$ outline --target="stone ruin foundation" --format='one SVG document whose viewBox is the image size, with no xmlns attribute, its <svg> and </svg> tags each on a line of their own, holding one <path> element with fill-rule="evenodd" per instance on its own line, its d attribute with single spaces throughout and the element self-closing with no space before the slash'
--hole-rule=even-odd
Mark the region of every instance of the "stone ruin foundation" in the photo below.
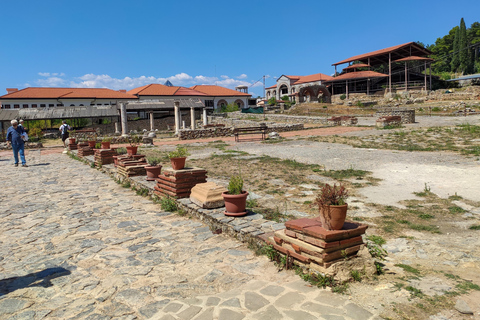
<svg viewBox="0 0 480 320">
<path fill-rule="evenodd" d="M 335 265 L 349 262 L 350 267 L 355 264 L 350 262 L 357 260 L 356 263 L 362 268 L 369 269 L 370 273 L 374 267 L 372 259 L 368 262 L 364 259 L 355 257 L 364 246 L 362 235 L 364 234 L 368 226 L 364 224 L 352 222 L 346 222 L 341 230 L 327 230 L 323 228 L 321 223 L 318 218 L 302 218 L 285 222 L 286 229 L 277 231 L 267 239 L 267 243 L 271 244 L 276 250 L 285 255 L 292 257 L 297 265 L 323 273 L 331 273 L 329 270 L 336 274 L 339 273 Z M 350 257 L 356 259 L 347 259 Z"/>
</svg>

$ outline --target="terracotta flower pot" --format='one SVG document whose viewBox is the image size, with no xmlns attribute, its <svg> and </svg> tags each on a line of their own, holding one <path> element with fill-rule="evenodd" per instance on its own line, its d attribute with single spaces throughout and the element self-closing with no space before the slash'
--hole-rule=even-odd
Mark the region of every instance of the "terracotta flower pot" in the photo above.
<svg viewBox="0 0 480 320">
<path fill-rule="evenodd" d="M 88 141 L 88 146 L 93 149 L 95 147 L 96 143 L 96 141 L 92 140 L 93 141 Z"/>
<path fill-rule="evenodd" d="M 69 142 L 69 144 L 75 144 L 76 140 L 76 138 L 68 138 Z"/>
<path fill-rule="evenodd" d="M 319 217 L 323 227 L 327 230 L 342 230 L 346 217 L 348 207 L 348 203 L 344 205 L 340 205 L 336 206 L 334 205 L 326 206 L 320 209 L 320 215 Z"/>
<path fill-rule="evenodd" d="M 228 216 L 243 216 L 247 214 L 246 209 L 246 203 L 247 197 L 249 193 L 245 191 L 244 191 L 240 194 L 236 195 L 232 195 L 227 192 L 223 192 L 222 195 L 224 199 L 225 203 L 225 210 L 224 214 Z"/>
<path fill-rule="evenodd" d="M 136 146 L 128 146 L 126 147 L 127 151 L 127 154 L 130 155 L 136 155 L 137 153 L 138 147 Z"/>
<path fill-rule="evenodd" d="M 102 149 L 110 149 L 110 142 L 101 142 L 101 145 Z"/>
<path fill-rule="evenodd" d="M 162 166 L 160 165 L 156 165 L 158 166 L 147 166 L 145 167 L 147 175 L 146 180 L 149 181 L 153 181 L 160 175 Z"/>
<path fill-rule="evenodd" d="M 180 170 L 184 168 L 185 167 L 186 157 L 181 157 L 177 158 L 170 158 L 171 163 L 173 170 Z"/>
</svg>

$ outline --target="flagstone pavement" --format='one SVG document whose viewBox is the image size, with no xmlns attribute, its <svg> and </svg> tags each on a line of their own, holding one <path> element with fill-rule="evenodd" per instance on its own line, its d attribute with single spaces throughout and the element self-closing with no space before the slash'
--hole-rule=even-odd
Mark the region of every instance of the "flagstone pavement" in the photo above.
<svg viewBox="0 0 480 320">
<path fill-rule="evenodd" d="M 243 244 L 222 234 L 214 234 L 199 221 L 160 210 L 160 206 L 115 183 L 110 177 L 62 154 L 39 154 L 32 151 L 27 156 L 28 168 L 14 167 L 11 157 L 0 158 L 0 266 L 0 319 L 196 319 L 378 319 L 375 310 L 368 306 L 358 306 L 346 296 L 335 294 L 327 290 L 310 287 L 291 271 L 278 272 L 275 266 L 264 256 L 256 256 Z"/>
</svg>

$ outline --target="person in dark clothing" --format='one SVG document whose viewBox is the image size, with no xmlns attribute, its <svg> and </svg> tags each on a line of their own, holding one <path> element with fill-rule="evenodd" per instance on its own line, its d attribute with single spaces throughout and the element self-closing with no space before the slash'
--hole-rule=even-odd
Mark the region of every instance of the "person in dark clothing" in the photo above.
<svg viewBox="0 0 480 320">
<path fill-rule="evenodd" d="M 8 128 L 7 133 L 7 141 L 12 147 L 15 162 L 14 165 L 18 167 L 19 161 L 18 154 L 20 154 L 20 159 L 22 163 L 22 167 L 28 167 L 26 163 L 24 152 L 24 141 L 23 136 L 25 132 L 23 126 L 19 126 L 17 120 L 12 120 L 11 122 L 12 126 Z"/>
<path fill-rule="evenodd" d="M 70 126 L 67 124 L 65 120 L 62 123 L 62 124 L 59 129 L 61 133 L 62 139 L 63 144 L 64 142 L 64 146 L 66 149 L 66 144 L 65 142 L 66 140 L 69 136 L 69 130 L 71 130 Z"/>
</svg>

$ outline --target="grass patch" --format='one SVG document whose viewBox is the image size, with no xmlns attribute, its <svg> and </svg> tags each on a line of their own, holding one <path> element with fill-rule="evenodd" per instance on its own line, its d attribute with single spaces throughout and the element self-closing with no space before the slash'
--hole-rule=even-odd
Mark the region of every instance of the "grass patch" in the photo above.
<svg viewBox="0 0 480 320">
<path fill-rule="evenodd" d="M 464 213 L 467 211 L 462 208 L 458 206 L 450 206 L 452 207 L 448 207 L 449 213 L 452 214 L 459 214 Z"/>
<path fill-rule="evenodd" d="M 480 230 L 480 225 L 473 225 L 468 228 L 471 230 Z"/>
<path fill-rule="evenodd" d="M 417 269 L 408 265 L 404 264 L 396 264 L 394 265 L 403 269 L 407 272 L 412 273 L 416 275 L 419 275 L 420 273 L 421 272 Z"/>
<path fill-rule="evenodd" d="M 328 170 L 320 171 L 319 173 L 323 175 L 323 176 L 330 177 L 337 180 L 341 180 L 350 178 L 354 177 L 358 179 L 363 179 L 369 172 L 367 171 L 350 168 L 351 169 L 341 170 Z"/>
<path fill-rule="evenodd" d="M 165 196 L 166 197 L 161 197 L 159 200 L 160 205 L 163 211 L 164 210 L 170 212 L 176 212 L 178 208 L 175 199 L 171 197 Z"/>
</svg>

